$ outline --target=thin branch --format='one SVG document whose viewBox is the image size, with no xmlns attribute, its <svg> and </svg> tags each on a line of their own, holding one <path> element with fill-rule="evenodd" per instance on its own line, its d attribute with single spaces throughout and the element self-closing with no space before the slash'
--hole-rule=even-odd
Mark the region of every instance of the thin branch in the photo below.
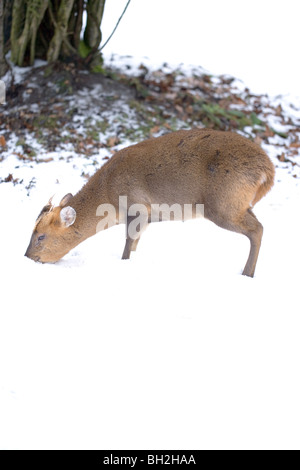
<svg viewBox="0 0 300 470">
<path fill-rule="evenodd" d="M 128 0 L 128 1 L 124 9 L 124 10 L 111 34 L 108 38 L 104 44 L 100 49 L 101 52 L 103 49 L 107 44 L 110 40 L 114 34 L 127 9 L 129 5 L 131 0 Z"/>
</svg>

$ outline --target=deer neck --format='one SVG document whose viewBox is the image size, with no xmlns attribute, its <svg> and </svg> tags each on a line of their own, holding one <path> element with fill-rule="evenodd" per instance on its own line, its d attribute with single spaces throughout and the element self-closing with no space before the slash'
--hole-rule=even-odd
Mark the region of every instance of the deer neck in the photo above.
<svg viewBox="0 0 300 470">
<path fill-rule="evenodd" d="M 78 239 L 78 243 L 94 235 L 99 231 L 104 229 L 99 222 L 102 220 L 101 213 L 110 204 L 104 171 L 94 175 L 93 175 L 87 183 L 73 198 L 70 202 L 70 206 L 74 208 L 76 212 L 76 219 L 73 225 L 74 236 Z M 115 225 L 118 222 L 114 216 L 114 209 L 108 217 L 109 226 Z"/>
</svg>

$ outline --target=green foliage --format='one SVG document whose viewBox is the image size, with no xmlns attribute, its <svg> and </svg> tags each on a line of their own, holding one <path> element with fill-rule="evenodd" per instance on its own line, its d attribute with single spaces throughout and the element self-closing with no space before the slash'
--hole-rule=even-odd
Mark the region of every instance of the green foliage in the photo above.
<svg viewBox="0 0 300 470">
<path fill-rule="evenodd" d="M 287 134 L 283 132 L 278 131 L 271 127 L 270 130 L 275 134 L 285 139 L 289 138 L 288 137 L 288 134 Z"/>
<path fill-rule="evenodd" d="M 105 75 L 105 70 L 101 64 L 99 64 L 94 66 L 93 66 L 91 70 L 94 73 L 98 73 L 104 75 Z"/>
<path fill-rule="evenodd" d="M 149 91 L 148 90 L 141 82 L 138 77 L 134 77 L 129 80 L 129 85 L 136 89 L 136 93 L 138 98 L 145 98 L 149 95 Z"/>
<path fill-rule="evenodd" d="M 264 124 L 257 116 L 253 111 L 250 115 L 251 121 L 253 125 L 264 126 Z"/>
<path fill-rule="evenodd" d="M 79 44 L 79 48 L 78 50 L 80 57 L 84 59 L 88 57 L 88 56 L 91 52 L 92 48 L 87 45 L 82 39 Z"/>
<path fill-rule="evenodd" d="M 225 129 L 229 127 L 234 127 L 240 129 L 244 129 L 245 127 L 253 124 L 252 120 L 243 111 L 237 110 L 226 109 L 222 107 L 217 103 L 197 102 L 195 110 L 199 118 L 206 125 L 210 127 L 213 126 L 221 129 Z"/>
</svg>

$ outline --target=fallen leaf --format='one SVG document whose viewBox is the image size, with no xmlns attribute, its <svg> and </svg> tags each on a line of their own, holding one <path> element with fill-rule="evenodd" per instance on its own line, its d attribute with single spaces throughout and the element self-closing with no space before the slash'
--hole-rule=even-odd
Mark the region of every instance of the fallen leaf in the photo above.
<svg viewBox="0 0 300 470">
<path fill-rule="evenodd" d="M 156 125 L 158 126 L 154 126 L 150 131 L 151 134 L 155 134 L 155 133 L 159 132 L 160 128 L 160 126 Z"/>
<path fill-rule="evenodd" d="M 280 116 L 282 113 L 282 106 L 279 104 L 275 110 L 275 112 L 276 116 Z"/>
<path fill-rule="evenodd" d="M 5 147 L 6 145 L 6 141 L 3 135 L 1 135 L 0 138 L 0 146 Z"/>
<path fill-rule="evenodd" d="M 184 111 L 182 106 L 178 105 L 176 105 L 175 108 L 179 113 L 183 113 Z"/>
<path fill-rule="evenodd" d="M 37 160 L 39 164 L 40 163 L 47 163 L 54 160 L 53 159 L 52 157 L 48 157 L 50 158 L 41 159 Z"/>
<path fill-rule="evenodd" d="M 15 152 L 14 155 L 15 155 L 21 160 L 26 160 L 30 159 L 30 158 L 22 154 Z"/>
<path fill-rule="evenodd" d="M 266 129 L 264 133 L 263 134 L 264 137 L 273 137 L 274 135 L 274 131 L 271 129 L 266 125 Z"/>
<path fill-rule="evenodd" d="M 258 136 L 257 135 L 254 139 L 254 141 L 257 145 L 261 146 L 262 143 L 262 139 Z"/>
<path fill-rule="evenodd" d="M 300 148 L 300 142 L 298 141 L 299 142 L 294 142 L 290 144 L 290 148 Z"/>
<path fill-rule="evenodd" d="M 14 175 L 10 174 L 4 179 L 4 182 L 9 182 L 13 181 L 13 176 Z"/>
<path fill-rule="evenodd" d="M 106 142 L 106 143 L 108 147 L 112 147 L 118 144 L 119 142 L 119 138 L 117 136 L 113 136 L 109 138 L 108 138 Z"/>
</svg>

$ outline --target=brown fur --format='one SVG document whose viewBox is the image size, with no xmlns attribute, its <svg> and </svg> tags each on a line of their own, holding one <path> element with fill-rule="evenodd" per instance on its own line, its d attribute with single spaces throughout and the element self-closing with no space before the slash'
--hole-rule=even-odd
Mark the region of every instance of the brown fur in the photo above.
<svg viewBox="0 0 300 470">
<path fill-rule="evenodd" d="M 117 216 L 110 224 L 126 223 L 127 214 L 118 213 L 119 196 L 128 196 L 128 206 L 135 203 L 145 204 L 150 214 L 151 204 L 193 204 L 204 204 L 205 216 L 221 227 L 244 234 L 249 238 L 251 245 L 250 253 L 243 274 L 253 277 L 260 246 L 263 228 L 254 215 L 251 209 L 272 187 L 274 180 L 274 167 L 267 155 L 260 147 L 247 139 L 235 133 L 217 131 L 206 129 L 196 129 L 188 131 L 178 131 L 158 138 L 145 141 L 120 151 L 91 177 L 87 184 L 73 197 L 69 194 L 63 198 L 59 207 L 44 208 L 37 222 L 26 255 L 35 260 L 46 262 L 55 262 L 85 239 L 95 234 L 99 218 L 95 213 L 99 204 L 110 203 L 116 208 Z M 76 212 L 76 219 L 73 225 L 66 227 L 60 217 L 61 210 L 69 204 Z M 128 238 L 122 258 L 129 258 L 131 251 L 136 249 L 138 241 Z M 45 235 L 45 239 L 38 241 L 40 235 Z"/>
</svg>

